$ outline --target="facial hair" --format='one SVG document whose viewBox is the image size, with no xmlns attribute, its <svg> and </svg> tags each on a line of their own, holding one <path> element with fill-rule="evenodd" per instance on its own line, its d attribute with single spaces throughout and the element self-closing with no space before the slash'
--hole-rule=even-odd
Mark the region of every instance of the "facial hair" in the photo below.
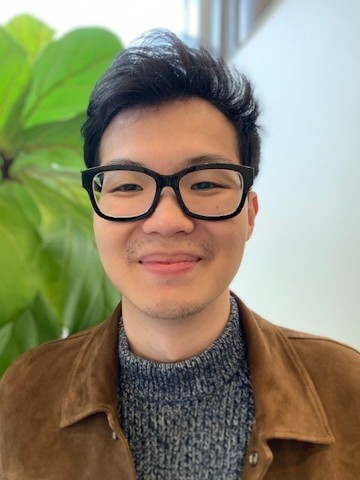
<svg viewBox="0 0 360 480">
<path fill-rule="evenodd" d="M 207 305 L 200 303 L 195 300 L 184 301 L 168 300 L 165 297 L 162 302 L 157 304 L 150 308 L 144 308 L 142 312 L 151 318 L 169 320 L 186 320 L 202 311 Z M 134 241 L 128 244 L 124 253 L 125 261 L 130 264 L 138 262 L 143 250 L 151 245 L 154 249 L 166 252 L 170 250 L 174 250 L 174 243 L 160 241 L 155 238 L 144 241 Z M 180 242 L 176 242 L 176 250 L 194 252 L 204 261 L 210 261 L 215 255 L 215 248 L 206 241 L 196 243 L 187 241 L 181 246 Z M 169 283 L 173 282 L 170 278 Z"/>
</svg>

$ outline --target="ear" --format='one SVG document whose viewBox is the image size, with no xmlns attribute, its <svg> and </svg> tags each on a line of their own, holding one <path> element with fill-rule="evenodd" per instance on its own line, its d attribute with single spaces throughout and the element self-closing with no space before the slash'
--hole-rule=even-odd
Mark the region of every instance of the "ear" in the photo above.
<svg viewBox="0 0 360 480">
<path fill-rule="evenodd" d="M 248 194 L 247 204 L 248 214 L 248 224 L 247 235 L 246 240 L 249 240 L 252 234 L 254 228 L 256 215 L 257 215 L 259 207 L 258 204 L 258 198 L 256 193 L 252 191 L 251 190 Z"/>
</svg>

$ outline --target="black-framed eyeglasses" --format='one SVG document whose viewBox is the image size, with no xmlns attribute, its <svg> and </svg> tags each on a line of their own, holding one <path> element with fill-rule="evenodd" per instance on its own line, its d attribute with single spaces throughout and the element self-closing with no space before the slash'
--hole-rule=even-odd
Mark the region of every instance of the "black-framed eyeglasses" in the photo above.
<svg viewBox="0 0 360 480">
<path fill-rule="evenodd" d="M 253 168 L 246 166 L 222 163 L 212 163 L 192 166 L 171 175 L 162 175 L 150 169 L 134 165 L 108 165 L 89 168 L 82 172 L 82 184 L 88 193 L 95 212 L 102 218 L 113 221 L 133 221 L 143 219 L 150 216 L 156 208 L 163 188 L 170 187 L 174 190 L 178 203 L 184 213 L 193 218 L 208 220 L 223 220 L 231 218 L 239 214 L 243 207 L 247 194 L 253 183 L 254 177 Z"/>
</svg>

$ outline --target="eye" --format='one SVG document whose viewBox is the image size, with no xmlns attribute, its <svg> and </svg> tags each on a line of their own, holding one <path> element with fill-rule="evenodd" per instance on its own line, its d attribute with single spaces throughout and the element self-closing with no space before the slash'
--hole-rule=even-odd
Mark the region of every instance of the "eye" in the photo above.
<svg viewBox="0 0 360 480">
<path fill-rule="evenodd" d="M 111 188 L 110 192 L 114 192 L 118 191 L 123 192 L 127 192 L 142 191 L 143 189 L 140 185 L 134 184 L 122 184 L 115 187 Z"/>
<path fill-rule="evenodd" d="M 220 185 L 217 184 L 213 182 L 205 181 L 201 181 L 203 182 L 199 182 L 191 186 L 191 190 L 208 190 L 216 188 L 221 188 Z"/>
</svg>

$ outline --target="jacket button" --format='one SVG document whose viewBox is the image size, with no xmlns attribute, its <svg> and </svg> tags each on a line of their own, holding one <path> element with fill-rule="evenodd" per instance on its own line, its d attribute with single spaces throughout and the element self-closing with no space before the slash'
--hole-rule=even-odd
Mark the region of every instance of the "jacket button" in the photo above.
<svg viewBox="0 0 360 480">
<path fill-rule="evenodd" d="M 250 453 L 249 458 L 249 464 L 254 467 L 258 464 L 259 459 L 259 455 L 257 451 L 254 451 Z"/>
</svg>

